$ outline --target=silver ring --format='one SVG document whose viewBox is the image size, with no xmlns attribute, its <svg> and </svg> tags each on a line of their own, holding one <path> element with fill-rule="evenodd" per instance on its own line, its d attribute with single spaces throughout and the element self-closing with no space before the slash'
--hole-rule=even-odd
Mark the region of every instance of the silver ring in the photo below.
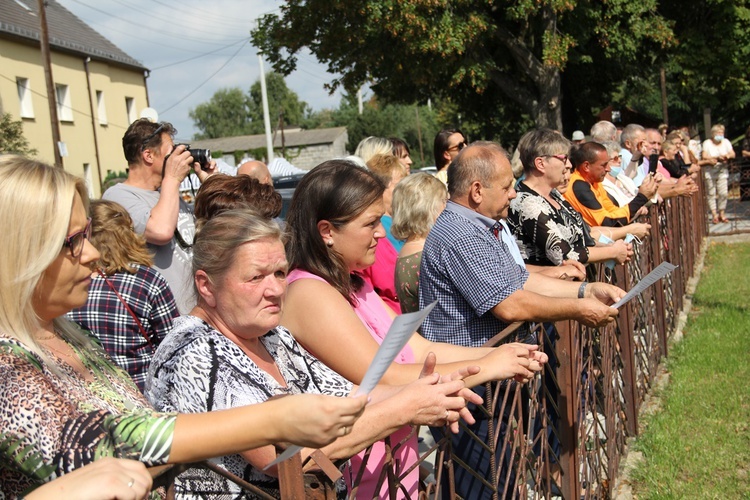
<svg viewBox="0 0 750 500">
<path fill-rule="evenodd" d="M 127 485 L 129 487 L 127 488 L 132 488 L 135 482 L 135 480 L 131 478 Z"/>
</svg>

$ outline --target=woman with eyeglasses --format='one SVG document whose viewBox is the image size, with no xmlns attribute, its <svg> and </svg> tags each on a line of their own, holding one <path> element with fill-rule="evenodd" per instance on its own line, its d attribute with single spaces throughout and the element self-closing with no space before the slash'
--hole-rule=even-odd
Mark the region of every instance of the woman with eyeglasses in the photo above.
<svg viewBox="0 0 750 500">
<path fill-rule="evenodd" d="M 520 156 L 524 169 L 524 179 L 516 184 L 517 197 L 511 201 L 508 222 L 527 264 L 543 266 L 560 266 L 567 260 L 584 263 L 604 261 L 613 259 L 620 263 L 627 261 L 632 253 L 632 246 L 620 240 L 612 244 L 597 246 L 583 220 L 578 217 L 573 209 L 557 190 L 571 166 L 568 155 L 572 144 L 558 132 L 550 129 L 539 129 L 531 132 L 527 140 L 521 146 Z"/>
<path fill-rule="evenodd" d="M 113 363 L 92 335 L 63 316 L 86 302 L 93 267 L 101 255 L 88 240 L 87 189 L 84 182 L 60 169 L 17 156 L 4 156 L 0 158 L 0 212 L 6 237 L 0 255 L 0 458 L 0 496 L 10 498 L 22 495 L 38 486 L 105 456 L 134 459 L 149 466 L 170 463 L 188 463 L 285 441 L 319 448 L 346 434 L 364 409 L 366 398 L 339 398 L 311 395 L 291 396 L 261 404 L 212 413 L 190 414 L 158 413 L 152 409 L 127 374 Z"/>
<path fill-rule="evenodd" d="M 145 239 L 134 232 L 132 220 L 124 207 L 112 201 L 97 200 L 90 204 L 90 241 L 100 252 L 99 267 L 93 274 L 86 304 L 68 313 L 68 318 L 97 336 L 106 351 L 118 365 L 126 370 L 141 391 L 143 391 L 149 366 L 155 350 L 171 329 L 173 319 L 179 316 L 174 297 L 167 281 L 159 272 L 152 268 L 153 258 L 146 246 Z"/>
</svg>

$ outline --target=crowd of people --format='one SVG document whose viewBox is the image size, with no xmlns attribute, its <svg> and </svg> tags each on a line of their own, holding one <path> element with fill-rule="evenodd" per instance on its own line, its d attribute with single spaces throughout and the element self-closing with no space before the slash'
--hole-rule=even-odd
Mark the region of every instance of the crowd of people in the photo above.
<svg viewBox="0 0 750 500">
<path fill-rule="evenodd" d="M 726 163 L 734 154 L 718 125 L 700 151 L 680 129 L 667 135 L 633 124 L 619 132 L 609 121 L 595 124 L 589 140 L 575 136 L 573 143 L 553 129 L 531 130 L 520 139 L 514 159 L 497 142 L 469 141 L 458 128 L 445 128 L 434 139 L 437 174 L 413 173 L 408 144 L 397 138 L 367 137 L 351 158 L 327 160 L 307 173 L 297 187 L 285 221 L 278 220 L 282 202 L 262 161 L 245 162 L 234 177 L 218 173 L 214 162 L 196 163 L 184 145 L 174 144 L 174 127 L 140 118 L 129 127 L 122 140 L 129 177 L 90 202 L 83 181 L 44 163 L 12 155 L 0 156 L 0 201 L 9 239 L 0 255 L 0 374 L 4 395 L 0 407 L 1 491 L 5 497 L 51 498 L 63 491 L 93 491 L 91 498 L 143 498 L 152 485 L 144 466 L 209 460 L 271 495 L 279 496 L 274 445 L 299 444 L 306 459 L 317 448 L 341 463 L 344 480 L 336 484 L 342 494 L 355 488 L 357 498 L 389 497 L 382 470 L 388 460 L 400 485 L 397 497 L 416 498 L 421 483 L 415 426 L 431 426 L 437 436 L 449 428 L 456 460 L 455 489 L 464 498 L 491 498 L 493 489 L 474 475 L 489 474 L 492 456 L 475 441 L 489 439 L 488 418 L 479 414 L 486 382 L 528 382 L 549 361 L 529 323 L 572 319 L 588 326 L 605 326 L 618 316 L 612 305 L 626 292 L 596 279 L 587 265 L 603 261 L 610 267 L 627 262 L 651 226 L 639 220 L 648 206 L 674 196 L 694 196 L 700 171 L 704 171 L 714 222 L 726 219 Z M 434 304 L 434 308 L 369 395 L 352 397 L 396 316 Z M 178 498 L 253 497 L 236 484 L 207 469 L 193 468 L 176 477 L 175 491 Z M 192 208 L 181 199 L 178 186 L 193 168 L 202 182 Z M 487 342 L 515 321 L 523 323 L 497 347 L 486 347 Z"/>
</svg>

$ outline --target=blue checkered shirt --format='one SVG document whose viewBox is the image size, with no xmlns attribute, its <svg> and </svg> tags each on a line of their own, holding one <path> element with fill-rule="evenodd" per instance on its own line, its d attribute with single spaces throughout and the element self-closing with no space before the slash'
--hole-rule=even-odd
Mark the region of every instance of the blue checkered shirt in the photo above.
<svg viewBox="0 0 750 500">
<path fill-rule="evenodd" d="M 422 333 L 428 340 L 468 346 L 480 346 L 509 325 L 492 314 L 491 309 L 503 300 L 524 287 L 529 272 L 515 261 L 511 250 L 504 241 L 493 234 L 492 227 L 507 232 L 507 227 L 472 210 L 449 201 L 444 211 L 438 218 L 425 243 L 421 262 L 419 292 L 421 309 L 437 299 L 437 305 L 426 319 L 422 327 Z M 525 323 L 506 341 L 527 340 L 530 335 L 528 327 Z"/>
<path fill-rule="evenodd" d="M 146 332 L 153 346 L 149 346 L 133 318 L 116 295 L 100 275 L 94 275 L 90 286 L 87 304 L 68 313 L 67 317 L 95 335 L 100 341 L 107 352 L 118 365 L 127 371 L 142 392 L 155 349 L 171 330 L 173 319 L 179 316 L 174 297 L 166 280 L 159 272 L 149 267 L 137 265 L 137 273 L 119 272 L 107 277 L 130 307 Z"/>
</svg>

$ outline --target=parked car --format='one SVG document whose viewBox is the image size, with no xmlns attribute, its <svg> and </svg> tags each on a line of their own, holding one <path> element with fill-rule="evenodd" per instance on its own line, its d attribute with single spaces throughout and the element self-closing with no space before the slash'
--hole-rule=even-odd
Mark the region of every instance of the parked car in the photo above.
<svg viewBox="0 0 750 500">
<path fill-rule="evenodd" d="M 292 197 L 297 186 L 305 174 L 294 174 L 294 175 L 279 177 L 273 179 L 274 188 L 282 196 L 282 210 L 280 216 L 278 217 L 284 221 L 290 205 Z"/>
</svg>

